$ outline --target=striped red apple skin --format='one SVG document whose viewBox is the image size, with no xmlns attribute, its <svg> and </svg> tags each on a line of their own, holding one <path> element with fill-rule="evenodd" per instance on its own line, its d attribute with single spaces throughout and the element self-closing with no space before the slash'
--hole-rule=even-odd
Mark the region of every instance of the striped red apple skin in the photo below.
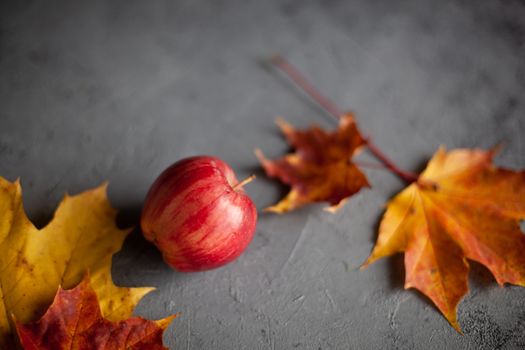
<svg viewBox="0 0 525 350">
<path fill-rule="evenodd" d="M 211 269 L 224 265 L 238 257 L 245 249 L 252 239 L 256 227 L 257 211 L 252 201 L 240 186 L 236 187 L 238 182 L 232 169 L 223 161 L 215 157 L 207 156 L 197 156 L 180 160 L 161 173 L 148 192 L 141 215 L 141 227 L 145 238 L 154 243 L 162 253 L 165 262 L 173 268 L 180 271 L 199 271 Z"/>
</svg>

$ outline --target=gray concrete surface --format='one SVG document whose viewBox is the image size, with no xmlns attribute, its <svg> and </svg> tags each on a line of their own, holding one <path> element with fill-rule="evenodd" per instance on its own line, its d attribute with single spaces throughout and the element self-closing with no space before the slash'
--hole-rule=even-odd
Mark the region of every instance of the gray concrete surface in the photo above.
<svg viewBox="0 0 525 350">
<path fill-rule="evenodd" d="M 489 147 L 501 141 L 506 145 L 497 162 L 508 167 L 525 167 L 525 5 L 524 1 L 342 1 L 150 1 L 3 1 L 0 6 L 0 175 L 12 179 L 21 176 L 27 213 L 40 227 L 46 223 L 64 192 L 76 193 L 109 179 L 109 198 L 121 212 L 121 225 L 136 223 L 147 188 L 162 169 L 183 156 L 212 153 L 231 163 L 241 178 L 253 172 L 262 176 L 247 188 L 259 209 L 276 201 L 286 189 L 263 178 L 252 150 L 260 146 L 269 157 L 277 157 L 287 149 L 273 122 L 278 114 L 300 127 L 316 122 L 330 128 L 334 125 L 326 115 L 281 77 L 262 68 L 257 62 L 274 51 L 286 56 L 342 107 L 354 110 L 365 133 L 406 169 L 419 169 L 440 144 L 450 147 Z M 402 256 L 382 260 L 364 271 L 357 270 L 372 248 L 383 203 L 404 185 L 385 171 L 367 171 L 374 188 L 357 195 L 336 215 L 327 214 L 317 205 L 283 216 L 261 214 L 255 238 L 242 258 L 224 268 L 197 274 L 177 274 L 164 265 L 155 249 L 134 232 L 114 261 L 115 281 L 126 286 L 152 285 L 159 289 L 143 299 L 135 313 L 153 319 L 180 312 L 164 338 L 171 349 L 508 349 L 525 348 L 525 288 L 498 287 L 486 269 L 473 265 L 469 294 L 459 306 L 459 319 L 465 334 L 459 336 L 423 296 L 403 289 Z"/>
</svg>

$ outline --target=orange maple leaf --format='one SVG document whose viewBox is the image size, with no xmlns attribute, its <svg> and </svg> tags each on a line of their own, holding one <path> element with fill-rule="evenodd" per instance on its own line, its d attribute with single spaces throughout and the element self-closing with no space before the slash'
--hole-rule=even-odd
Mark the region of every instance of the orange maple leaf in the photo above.
<svg viewBox="0 0 525 350">
<path fill-rule="evenodd" d="M 399 252 L 405 252 L 406 288 L 416 288 L 429 297 L 454 328 L 460 332 L 456 314 L 457 305 L 468 290 L 467 280 L 469 268 L 468 259 L 476 261 L 487 267 L 500 285 L 507 283 L 525 286 L 525 236 L 520 229 L 520 219 L 525 218 L 525 171 L 513 171 L 494 167 L 492 161 L 495 151 L 459 149 L 448 152 L 440 147 L 416 182 L 410 185 L 390 201 L 380 224 L 377 242 L 364 267 L 380 258 Z"/>
<path fill-rule="evenodd" d="M 124 349 L 143 350 L 167 349 L 162 344 L 162 336 L 164 331 L 175 316 L 171 316 L 157 321 L 152 321 L 137 317 L 132 317 L 119 322 L 112 322 L 103 318 L 96 293 L 90 285 L 89 277 L 87 275 L 81 283 L 71 290 L 59 289 L 51 306 L 40 320 L 23 325 L 17 322 L 16 326 L 21 344 L 25 350 L 55 350 L 76 349 L 83 350 L 93 349 L 116 350 Z"/>
<path fill-rule="evenodd" d="M 277 204 L 265 209 L 277 213 L 286 212 L 314 202 L 329 202 L 331 206 L 326 210 L 333 211 L 338 209 L 348 197 L 356 193 L 363 187 L 370 187 L 365 176 L 351 160 L 352 156 L 356 154 L 366 142 L 357 128 L 356 122 L 351 114 L 345 114 L 340 119 L 339 126 L 334 132 L 328 132 L 317 126 L 304 130 L 297 130 L 283 120 L 278 118 L 277 122 L 288 142 L 296 149 L 295 153 L 288 154 L 277 160 L 273 161 L 266 159 L 260 150 L 256 149 L 256 154 L 265 170 L 268 176 L 278 178 L 283 182 L 291 186 L 290 192 Z"/>
</svg>

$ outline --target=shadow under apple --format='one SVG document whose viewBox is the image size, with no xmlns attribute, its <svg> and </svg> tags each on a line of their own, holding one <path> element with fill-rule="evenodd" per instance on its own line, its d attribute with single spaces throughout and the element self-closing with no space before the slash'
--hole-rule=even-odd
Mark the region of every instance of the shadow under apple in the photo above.
<svg viewBox="0 0 525 350">
<path fill-rule="evenodd" d="M 163 261 L 161 253 L 155 246 L 144 238 L 140 229 L 140 221 L 141 205 L 120 208 L 117 217 L 117 227 L 122 228 L 133 227 L 133 231 L 127 237 L 120 251 L 114 255 L 113 259 L 112 272 L 115 284 L 122 286 L 152 286 L 161 288 L 162 286 L 176 282 L 181 283 L 192 278 L 192 274 L 182 273 L 172 269 Z"/>
</svg>

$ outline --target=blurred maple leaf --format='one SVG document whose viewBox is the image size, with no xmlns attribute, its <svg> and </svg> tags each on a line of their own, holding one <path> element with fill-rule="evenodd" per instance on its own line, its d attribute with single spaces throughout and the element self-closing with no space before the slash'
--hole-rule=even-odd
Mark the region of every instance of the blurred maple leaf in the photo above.
<svg viewBox="0 0 525 350">
<path fill-rule="evenodd" d="M 476 261 L 486 266 L 492 273 L 500 285 L 507 283 L 525 286 L 525 236 L 520 229 L 520 220 L 525 219 L 525 171 L 514 171 L 497 168 L 492 163 L 495 151 L 463 149 L 448 152 L 443 148 L 439 149 L 430 161 L 425 171 L 420 175 L 402 170 L 383 153 L 371 140 L 366 139 L 366 147 L 390 171 L 410 185 L 390 201 L 381 221 L 376 245 L 363 267 L 380 258 L 400 252 L 405 252 L 406 288 L 416 288 L 430 298 L 454 328 L 460 333 L 456 312 L 458 303 L 468 290 L 467 280 L 469 267 L 467 259 Z M 270 63 L 282 72 L 331 116 L 342 123 L 341 118 L 345 118 L 335 103 L 318 92 L 300 72 L 284 58 L 278 55 L 271 58 Z M 313 189 L 301 187 L 306 181 L 288 175 L 286 157 L 276 162 L 268 162 L 259 154 L 268 174 L 292 185 L 292 190 L 286 199 L 270 209 L 280 212 L 290 208 L 289 201 L 293 205 L 299 196 L 294 193 L 294 184 L 298 184 L 296 192 L 305 197 L 299 204 L 306 204 L 310 198 L 320 198 Z M 310 141 L 311 147 L 321 153 L 325 150 L 320 143 Z M 322 189 L 324 184 L 318 181 L 319 191 L 326 194 Z M 309 191 L 315 195 L 305 196 Z M 315 174 L 316 180 L 323 177 Z M 329 181 L 327 172 L 324 180 Z M 300 159 L 294 163 L 302 164 Z"/>
<path fill-rule="evenodd" d="M 279 178 L 282 182 L 291 186 L 291 190 L 283 200 L 265 210 L 280 213 L 286 212 L 314 202 L 328 202 L 331 206 L 326 210 L 335 211 L 344 203 L 345 199 L 354 194 L 364 187 L 370 187 L 366 177 L 351 159 L 366 142 L 357 128 L 354 117 L 350 114 L 344 114 L 340 119 L 338 128 L 332 132 L 328 132 L 317 126 L 304 130 L 297 130 L 283 120 L 278 118 L 277 122 L 288 142 L 296 149 L 295 153 L 288 154 L 277 160 L 273 161 L 266 159 L 260 150 L 255 151 L 268 176 Z"/>
<path fill-rule="evenodd" d="M 13 349 L 13 326 L 11 320 L 11 314 L 20 322 L 25 323 L 40 317 L 51 303 L 59 286 L 70 288 L 80 282 L 89 269 L 91 285 L 97 293 L 103 315 L 110 320 L 117 321 L 130 317 L 136 304 L 151 288 L 127 288 L 114 286 L 111 275 L 111 260 L 114 253 L 120 250 L 124 239 L 131 230 L 119 230 L 115 224 L 116 210 L 111 207 L 106 196 L 106 184 L 75 196 L 65 196 L 55 213 L 52 221 L 40 231 L 28 220 L 22 205 L 22 194 L 19 182 L 12 183 L 0 177 L 0 296 L 2 300 L 0 304 L 0 348 Z"/>
<path fill-rule="evenodd" d="M 25 350 L 60 350 L 73 349 L 86 350 L 91 349 L 118 350 L 122 349 L 137 350 L 143 350 L 167 349 L 162 344 L 162 336 L 164 331 L 175 316 L 171 316 L 157 321 L 151 321 L 138 317 L 134 317 L 118 322 L 112 322 L 103 318 L 95 291 L 91 286 L 87 275 L 82 282 L 72 290 L 59 289 L 51 306 L 40 320 L 23 325 L 17 322 L 16 326 L 20 341 Z"/>
<path fill-rule="evenodd" d="M 468 290 L 467 280 L 469 268 L 468 259 L 476 261 L 487 267 L 500 285 L 507 283 L 525 286 L 525 236 L 520 229 L 520 219 L 525 218 L 525 171 L 514 171 L 496 168 L 492 162 L 495 151 L 461 149 L 447 152 L 442 147 L 433 157 L 417 181 L 410 185 L 390 201 L 380 224 L 377 242 L 364 267 L 380 258 L 399 252 L 405 252 L 406 288 L 416 288 L 430 298 L 454 328 L 460 332 L 456 314 L 457 305 Z"/>
</svg>

